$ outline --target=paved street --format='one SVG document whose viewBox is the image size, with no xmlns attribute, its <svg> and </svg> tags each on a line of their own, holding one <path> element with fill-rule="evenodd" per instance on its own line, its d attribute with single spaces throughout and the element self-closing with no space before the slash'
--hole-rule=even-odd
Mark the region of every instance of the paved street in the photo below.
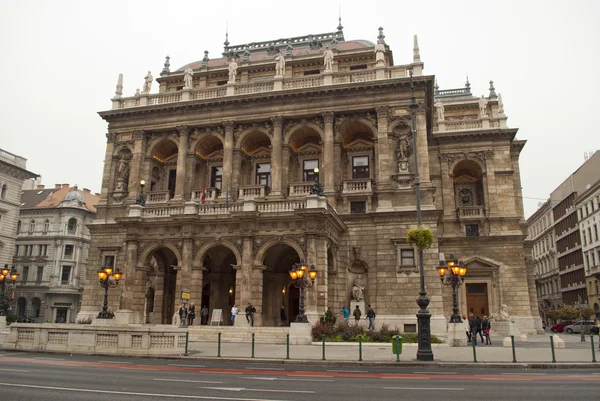
<svg viewBox="0 0 600 401">
<path fill-rule="evenodd" d="M 394 400 L 398 399 L 459 400 L 469 399 L 502 400 L 559 400 L 570 399 L 576 393 L 578 401 L 596 399 L 600 374 L 595 370 L 540 370 L 535 372 L 512 369 L 455 369 L 444 371 L 428 368 L 377 366 L 362 366 L 343 368 L 331 366 L 313 366 L 286 364 L 255 364 L 176 360 L 161 360 L 109 357 L 14 353 L 0 354 L 0 369 L 3 380 L 0 384 L 1 399 L 15 401 L 37 400 L 41 401 L 78 400 L 134 400 L 197 399 L 242 401 L 349 400 Z"/>
</svg>

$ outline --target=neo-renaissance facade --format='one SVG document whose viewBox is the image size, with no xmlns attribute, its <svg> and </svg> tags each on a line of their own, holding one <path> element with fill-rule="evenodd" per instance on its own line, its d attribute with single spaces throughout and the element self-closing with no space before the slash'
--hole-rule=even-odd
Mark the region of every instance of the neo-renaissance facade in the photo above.
<svg viewBox="0 0 600 401">
<path fill-rule="evenodd" d="M 365 40 L 345 41 L 341 25 L 336 32 L 288 39 L 232 46 L 226 41 L 222 57 L 194 62 L 171 72 L 168 58 L 158 80 L 158 94 L 151 92 L 154 77 L 148 72 L 143 91 L 124 98 L 122 75 L 110 110 L 99 113 L 109 123 L 101 198 L 91 232 L 89 266 L 111 264 L 125 273 L 119 286 L 109 290 L 109 309 L 129 311 L 133 323 L 171 324 L 181 289 L 190 289 L 193 303 L 223 310 L 225 323 L 234 302 L 242 309 L 250 301 L 256 309 L 256 325 L 280 325 L 279 312 L 282 304 L 292 320 L 298 312 L 298 290 L 291 286 L 288 269 L 301 260 L 319 270 L 315 286 L 306 291 L 306 308 L 311 323 L 329 307 L 336 312 L 349 303 L 354 284 L 363 281 L 365 301 L 376 309 L 378 324 L 389 323 L 405 331 L 415 330 L 419 281 L 417 251 L 405 242 L 407 231 L 416 224 L 416 202 L 414 186 L 414 155 L 418 153 L 423 221 L 435 233 L 434 245 L 424 253 L 425 276 L 434 335 L 444 333 L 452 305 L 451 288 L 442 286 L 436 270 L 440 252 L 462 259 L 469 269 L 460 293 L 460 311 L 483 315 L 498 312 L 503 304 L 525 334 L 540 328 L 532 267 L 524 252 L 525 235 L 518 156 L 526 142 L 515 139 L 517 129 L 508 128 L 502 102 L 491 84 L 489 96 L 482 98 L 471 95 L 469 84 L 456 90 L 438 90 L 433 75 L 424 75 L 416 37 L 411 64 L 395 65 L 381 28 L 376 44 Z M 95 316 L 101 307 L 103 294 L 93 267 L 88 269 L 81 315 Z M 411 135 L 411 115 L 405 111 L 411 96 L 411 84 L 420 107 L 416 114 L 416 150 Z M 325 196 L 309 195 L 316 173 Z M 145 205 L 136 204 L 143 189 Z"/>
</svg>

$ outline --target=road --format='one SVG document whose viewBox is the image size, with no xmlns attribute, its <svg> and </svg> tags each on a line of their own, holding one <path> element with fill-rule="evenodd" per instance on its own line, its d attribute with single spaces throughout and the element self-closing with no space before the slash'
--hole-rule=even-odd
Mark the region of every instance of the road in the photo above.
<svg viewBox="0 0 600 401">
<path fill-rule="evenodd" d="M 153 401 L 176 400 L 255 401 L 274 401 L 329 400 L 333 401 L 410 400 L 426 400 L 463 401 L 467 399 L 488 400 L 563 400 L 567 399 L 588 400 L 596 399 L 600 388 L 600 374 L 596 369 L 574 370 L 542 370 L 462 368 L 447 371 L 431 368 L 380 366 L 320 366 L 267 363 L 232 363 L 184 360 L 161 360 L 114 357 L 3 352 L 0 356 L 0 400 L 23 401 L 118 400 Z"/>
</svg>

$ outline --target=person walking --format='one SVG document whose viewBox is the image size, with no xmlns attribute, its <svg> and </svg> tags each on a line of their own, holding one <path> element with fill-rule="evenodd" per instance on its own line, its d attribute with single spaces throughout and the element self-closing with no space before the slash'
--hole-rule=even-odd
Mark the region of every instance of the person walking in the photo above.
<svg viewBox="0 0 600 401">
<path fill-rule="evenodd" d="M 249 326 L 253 327 L 254 325 L 254 314 L 256 311 L 256 310 L 252 305 L 249 301 L 245 310 L 247 322 L 251 325 Z"/>
<path fill-rule="evenodd" d="M 203 305 L 200 312 L 201 316 L 201 325 L 207 325 L 208 319 L 208 313 L 209 313 L 208 309 L 206 305 Z"/>
<path fill-rule="evenodd" d="M 466 335 L 468 339 L 468 343 L 472 342 L 471 341 L 471 334 L 469 324 L 469 322 L 466 316 L 463 313 L 462 320 L 466 334 Z"/>
<path fill-rule="evenodd" d="M 485 339 L 485 344 L 488 345 L 492 345 L 490 337 L 491 323 L 488 318 L 488 317 L 484 315 L 483 318 L 481 326 Z"/>
<path fill-rule="evenodd" d="M 354 312 L 353 310 L 353 315 L 355 319 L 355 323 L 358 324 L 361 317 L 362 313 L 359 307 L 359 305 L 356 305 Z"/>
<path fill-rule="evenodd" d="M 188 312 L 188 325 L 191 326 L 193 325 L 193 322 L 195 318 L 195 306 L 193 302 L 189 304 L 191 305 L 190 306 Z"/>
<path fill-rule="evenodd" d="M 235 304 L 234 304 L 231 310 L 231 315 L 230 319 L 232 323 L 232 325 L 235 325 L 235 320 L 239 310 Z"/>
<path fill-rule="evenodd" d="M 366 317 L 369 321 L 368 331 L 369 330 L 374 330 L 375 328 L 374 323 L 375 315 L 376 317 L 375 312 L 369 303 L 368 308 L 368 309 Z"/>
<path fill-rule="evenodd" d="M 282 304 L 280 311 L 280 314 L 281 326 L 285 326 L 285 325 L 287 321 L 287 315 L 284 304 L 283 306 Z"/>
<path fill-rule="evenodd" d="M 343 314 L 344 321 L 347 325 L 348 324 L 350 313 L 347 307 L 345 305 L 341 310 L 341 311 Z"/>
<path fill-rule="evenodd" d="M 482 330 L 482 321 L 480 317 L 478 316 L 476 316 L 477 322 L 477 334 L 479 335 L 482 345 L 484 341 Z"/>
<path fill-rule="evenodd" d="M 179 310 L 180 324 L 182 326 L 186 323 L 187 319 L 187 309 L 185 304 L 182 304 Z"/>
<path fill-rule="evenodd" d="M 471 340 L 472 342 L 476 347 L 477 343 L 477 319 L 472 312 L 469 315 L 469 328 L 471 335 Z"/>
</svg>

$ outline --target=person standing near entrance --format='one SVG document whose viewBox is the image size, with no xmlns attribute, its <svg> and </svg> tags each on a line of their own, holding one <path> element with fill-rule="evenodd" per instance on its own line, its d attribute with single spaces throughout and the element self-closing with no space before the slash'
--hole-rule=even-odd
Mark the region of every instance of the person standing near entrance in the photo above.
<svg viewBox="0 0 600 401">
<path fill-rule="evenodd" d="M 469 315 L 469 325 L 471 336 L 471 340 L 472 342 L 476 347 L 477 343 L 477 338 L 478 324 L 477 319 L 472 312 Z"/>
<path fill-rule="evenodd" d="M 254 314 L 256 311 L 256 310 L 252 305 L 249 301 L 245 310 L 247 322 L 253 327 L 254 325 Z"/>
<path fill-rule="evenodd" d="M 369 322 L 368 330 L 373 330 L 375 329 L 374 322 L 375 317 L 375 313 L 373 309 L 369 303 L 368 307 L 367 316 L 366 318 L 370 321 Z"/>
<path fill-rule="evenodd" d="M 347 307 L 346 306 L 342 306 L 344 307 L 340 310 L 342 311 L 345 324 L 348 324 L 349 318 L 350 313 Z"/>
<path fill-rule="evenodd" d="M 185 304 L 182 304 L 179 310 L 180 324 L 180 325 L 184 325 L 186 323 L 187 317 L 187 309 Z"/>
<path fill-rule="evenodd" d="M 353 315 L 355 319 L 356 324 L 358 324 L 362 314 L 361 309 L 360 311 L 359 305 L 356 305 L 354 312 L 353 310 Z"/>
<path fill-rule="evenodd" d="M 239 310 L 235 304 L 234 305 L 231 310 L 231 318 L 232 325 L 235 325 L 235 320 Z"/>
<path fill-rule="evenodd" d="M 193 302 L 189 304 L 191 305 L 190 306 L 188 312 L 188 325 L 191 326 L 193 325 L 193 322 L 195 318 L 195 306 Z"/>
<path fill-rule="evenodd" d="M 482 331 L 485 338 L 485 344 L 487 345 L 491 345 L 490 332 L 491 328 L 491 324 L 487 316 L 483 316 L 483 319 L 481 325 Z"/>
<path fill-rule="evenodd" d="M 201 316 L 201 325 L 206 325 L 208 320 L 208 316 L 209 312 L 207 306 L 205 305 L 203 305 L 200 312 Z"/>
</svg>

